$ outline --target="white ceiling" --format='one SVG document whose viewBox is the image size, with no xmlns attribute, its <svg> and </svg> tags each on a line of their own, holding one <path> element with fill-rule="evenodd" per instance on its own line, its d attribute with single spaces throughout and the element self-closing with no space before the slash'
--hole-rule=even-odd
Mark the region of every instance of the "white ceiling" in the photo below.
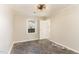
<svg viewBox="0 0 79 59">
<path fill-rule="evenodd" d="M 32 16 L 34 11 L 36 11 L 34 9 L 36 5 L 34 4 L 15 4 L 17 5 L 12 5 L 14 11 L 19 12 L 19 14 L 22 14 L 28 16 Z M 55 14 L 55 12 L 60 10 L 70 5 L 64 4 L 47 4 L 48 10 L 47 9 L 47 14 L 50 16 L 54 14 Z"/>
</svg>

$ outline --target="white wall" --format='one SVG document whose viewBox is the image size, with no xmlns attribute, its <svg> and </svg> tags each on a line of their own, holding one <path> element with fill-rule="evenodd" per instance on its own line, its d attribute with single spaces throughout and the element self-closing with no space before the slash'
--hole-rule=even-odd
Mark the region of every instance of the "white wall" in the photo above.
<svg viewBox="0 0 79 59">
<path fill-rule="evenodd" d="M 39 39 L 49 39 L 50 29 L 50 19 L 44 20 L 39 19 L 35 17 L 26 17 L 25 15 L 16 13 L 14 21 L 14 42 L 27 41 Z M 30 19 L 34 19 L 35 21 L 35 33 L 28 33 L 28 20 Z"/>
<path fill-rule="evenodd" d="M 14 42 L 27 41 L 39 39 L 49 39 L 50 29 L 50 19 L 44 20 L 39 19 L 35 17 L 25 17 L 27 16 L 22 14 L 16 13 L 14 19 L 15 17 L 14 22 L 14 40 L 13 38 Z M 35 33 L 28 33 L 28 20 L 30 19 L 34 19 L 35 21 Z"/>
<path fill-rule="evenodd" d="M 13 36 L 13 40 L 14 42 L 19 41 L 25 40 L 24 39 L 24 29 L 25 17 L 18 15 L 14 15 L 14 27 Z"/>
<path fill-rule="evenodd" d="M 63 9 L 56 14 L 55 17 L 52 17 L 51 24 L 52 24 L 51 33 L 51 39 L 49 40 L 51 40 L 58 43 L 70 48 L 76 51 L 79 51 L 79 5 L 72 5 L 68 7 Z"/>
<path fill-rule="evenodd" d="M 17 13 L 15 14 L 14 25 L 14 40 L 13 38 L 14 42 L 27 41 L 34 40 L 38 39 L 38 33 L 37 24 L 38 26 L 37 21 L 38 23 L 37 19 L 32 18 L 34 17 L 25 17 L 27 16 L 19 13 Z M 28 33 L 28 19 L 34 19 L 36 23 L 35 30 L 37 32 L 33 33 Z"/>
<path fill-rule="evenodd" d="M 12 23 L 13 25 L 12 20 L 11 11 L 9 9 L 7 5 L 0 5 L 0 53 L 8 53 L 11 46 L 12 40 Z"/>
</svg>

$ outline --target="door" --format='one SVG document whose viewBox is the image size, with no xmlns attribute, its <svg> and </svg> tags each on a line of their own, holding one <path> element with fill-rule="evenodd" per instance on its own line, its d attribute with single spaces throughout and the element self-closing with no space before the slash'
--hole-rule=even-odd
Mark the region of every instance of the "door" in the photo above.
<svg viewBox="0 0 79 59">
<path fill-rule="evenodd" d="M 50 33 L 50 19 L 46 19 L 48 20 L 40 20 L 40 39 L 49 39 Z"/>
</svg>

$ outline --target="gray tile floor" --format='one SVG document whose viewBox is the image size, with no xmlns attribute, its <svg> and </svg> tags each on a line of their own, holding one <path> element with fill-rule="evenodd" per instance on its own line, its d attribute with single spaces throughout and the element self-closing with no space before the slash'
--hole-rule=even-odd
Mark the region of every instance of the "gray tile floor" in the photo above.
<svg viewBox="0 0 79 59">
<path fill-rule="evenodd" d="M 14 44 L 12 49 L 11 54 L 77 54 L 77 53 L 67 49 L 68 48 L 63 48 L 62 46 L 58 45 L 53 42 L 50 41 L 46 39 L 42 39 L 44 40 L 37 40 L 25 42 L 22 42 Z"/>
</svg>

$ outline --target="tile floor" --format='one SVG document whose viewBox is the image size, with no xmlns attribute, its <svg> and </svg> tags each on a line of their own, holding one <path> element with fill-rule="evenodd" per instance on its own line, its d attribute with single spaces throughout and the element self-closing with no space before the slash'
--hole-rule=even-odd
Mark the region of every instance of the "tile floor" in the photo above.
<svg viewBox="0 0 79 59">
<path fill-rule="evenodd" d="M 22 42 L 14 44 L 12 49 L 11 54 L 78 54 L 76 52 L 69 50 L 68 49 L 56 44 L 55 43 L 50 41 L 46 39 L 42 39 L 44 40 L 37 40 L 25 42 Z"/>
</svg>

